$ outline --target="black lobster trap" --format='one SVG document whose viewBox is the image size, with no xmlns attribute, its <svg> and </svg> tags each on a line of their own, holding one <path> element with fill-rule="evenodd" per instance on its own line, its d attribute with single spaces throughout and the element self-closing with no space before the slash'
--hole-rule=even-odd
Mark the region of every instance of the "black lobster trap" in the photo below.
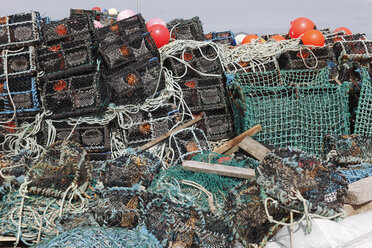
<svg viewBox="0 0 372 248">
<path fill-rule="evenodd" d="M 97 39 L 99 43 L 103 46 L 115 41 L 117 38 L 122 37 L 130 38 L 136 35 L 140 35 L 148 32 L 146 26 L 145 21 L 140 13 L 133 16 L 113 23 L 97 30 Z"/>
<path fill-rule="evenodd" d="M 3 51 L 0 55 L 0 78 L 5 78 L 7 73 L 8 77 L 13 77 L 25 75 L 30 75 L 36 71 L 35 53 L 35 49 L 32 45 L 28 47 L 24 47 L 17 52 L 13 52 L 8 50 L 7 52 Z"/>
<path fill-rule="evenodd" d="M 62 43 L 56 45 L 46 46 L 40 46 L 37 50 L 38 70 L 44 71 L 48 78 L 61 78 L 73 75 L 91 71 L 95 68 L 96 59 L 92 51 L 92 43 L 86 39 L 81 41 L 74 41 Z"/>
<path fill-rule="evenodd" d="M 118 67 L 128 66 L 129 65 L 140 60 L 150 59 L 154 57 L 159 57 L 159 53 L 157 47 L 149 32 L 138 35 L 134 35 L 129 38 L 125 37 L 119 37 L 114 41 L 110 43 L 100 47 L 98 50 L 102 57 L 108 69 L 112 70 Z"/>
<path fill-rule="evenodd" d="M 130 116 L 133 122 L 131 126 L 127 129 L 122 129 L 123 136 L 125 144 L 131 147 L 135 147 L 140 146 L 168 132 L 179 123 L 180 119 L 179 113 L 175 106 L 168 104 L 163 104 L 163 105 L 153 110 L 147 111 L 141 110 L 137 113 Z M 125 123 L 130 123 L 130 120 L 128 116 L 125 120 Z"/>
<path fill-rule="evenodd" d="M 112 73 L 105 76 L 105 82 L 111 94 L 111 102 L 117 105 L 126 105 L 130 104 L 139 105 L 143 103 L 148 98 L 153 96 L 158 91 L 164 88 L 165 83 L 164 79 L 161 75 L 161 67 L 157 58 L 151 58 L 153 59 L 139 61 L 129 66 L 115 70 Z"/>
<path fill-rule="evenodd" d="M 348 35 L 346 35 L 342 32 L 338 32 L 340 33 L 334 33 L 329 35 L 325 37 L 325 44 L 333 44 L 339 41 L 351 41 L 362 40 L 366 40 L 366 35 L 363 33 L 359 33 Z"/>
<path fill-rule="evenodd" d="M 366 61 L 366 62 L 371 61 L 372 57 L 372 41 L 364 40 L 356 40 L 354 41 L 339 41 L 334 44 L 333 49 L 335 54 L 337 58 L 341 57 L 343 59 L 347 59 L 361 61 L 361 62 Z"/>
<path fill-rule="evenodd" d="M 226 31 L 222 32 L 211 32 L 207 34 L 205 34 L 205 40 L 208 41 L 212 41 L 216 43 L 230 45 L 234 46 L 236 43 L 234 38 L 234 34 L 230 31 Z"/>
<path fill-rule="evenodd" d="M 181 19 L 175 19 L 171 21 L 166 24 L 168 29 L 169 29 L 171 36 L 172 39 L 183 40 L 196 40 L 201 41 L 205 40 L 203 28 L 202 24 L 199 18 L 197 16 L 187 20 Z"/>
<path fill-rule="evenodd" d="M 0 49 L 7 48 L 26 46 L 33 44 L 38 42 L 40 38 L 39 32 L 40 20 L 40 14 L 37 12 L 32 12 L 28 13 L 22 13 L 8 16 L 0 17 Z"/>
<path fill-rule="evenodd" d="M 25 76 L 23 77 L 14 77 L 8 78 L 8 82 L 6 79 L 0 79 L 0 114 L 13 114 L 15 110 L 16 113 L 32 114 L 40 110 L 40 101 L 38 96 L 36 78 L 31 76 Z"/>
<path fill-rule="evenodd" d="M 67 18 L 57 21 L 53 21 L 48 24 L 41 25 L 41 32 L 43 40 L 43 44 L 48 45 L 58 44 L 62 42 L 75 41 L 87 40 L 91 40 L 95 37 L 94 33 L 95 31 L 92 19 L 90 15 L 85 14 L 85 15 L 74 16 L 71 18 Z"/>
<path fill-rule="evenodd" d="M 67 78 L 56 80 L 46 80 L 42 89 L 42 99 L 45 110 L 52 112 L 51 118 L 57 119 L 88 114 L 103 112 L 109 104 L 109 95 L 106 86 L 103 82 L 100 72 L 94 72 L 88 74 L 77 76 L 72 76 Z"/>
</svg>

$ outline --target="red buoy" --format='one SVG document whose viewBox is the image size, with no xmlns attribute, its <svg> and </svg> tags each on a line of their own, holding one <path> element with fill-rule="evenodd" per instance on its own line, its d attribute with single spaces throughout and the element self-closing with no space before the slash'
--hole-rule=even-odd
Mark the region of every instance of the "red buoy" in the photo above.
<svg viewBox="0 0 372 248">
<path fill-rule="evenodd" d="M 289 36 L 292 38 L 298 38 L 307 31 L 309 30 L 316 29 L 316 27 L 314 23 L 309 19 L 304 17 L 301 17 L 296 19 L 291 22 L 289 32 Z"/>
</svg>

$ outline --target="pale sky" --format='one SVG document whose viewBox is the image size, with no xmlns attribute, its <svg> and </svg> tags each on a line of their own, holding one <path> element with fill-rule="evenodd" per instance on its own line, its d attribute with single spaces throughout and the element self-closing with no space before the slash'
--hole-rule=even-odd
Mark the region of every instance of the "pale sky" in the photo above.
<svg viewBox="0 0 372 248">
<path fill-rule="evenodd" d="M 230 30 L 234 32 L 242 32 L 262 34 L 277 33 L 287 33 L 290 21 L 298 17 L 304 16 L 314 21 L 318 28 L 324 28 L 328 27 L 335 28 L 342 26 L 348 27 L 353 33 L 364 32 L 370 37 L 372 33 L 372 0 L 284 0 L 244 0 L 237 0 L 233 1 L 225 0 L 182 0 L 140 0 L 140 11 L 146 20 L 156 17 L 169 21 L 175 18 L 181 18 L 188 19 L 198 15 L 203 23 L 205 33 L 212 31 L 221 31 Z M 53 19 L 61 19 L 69 16 L 69 12 L 70 8 L 79 8 L 90 9 L 96 6 L 107 9 L 111 8 L 115 8 L 119 10 L 126 9 L 131 9 L 137 13 L 137 0 L 51 0 L 47 1 L 35 0 L 0 0 L 2 4 L 0 8 L 0 16 L 33 10 L 39 11 L 43 15 L 49 16 Z"/>
</svg>

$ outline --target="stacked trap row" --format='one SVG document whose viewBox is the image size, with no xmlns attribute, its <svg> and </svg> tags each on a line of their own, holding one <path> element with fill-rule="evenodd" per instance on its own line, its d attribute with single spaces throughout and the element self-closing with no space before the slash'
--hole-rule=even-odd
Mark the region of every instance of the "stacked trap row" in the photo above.
<svg viewBox="0 0 372 248">
<path fill-rule="evenodd" d="M 323 137 L 328 134 L 346 134 L 350 133 L 348 106 L 348 90 L 351 85 L 346 82 L 340 86 L 329 83 L 329 67 L 317 70 L 290 70 L 274 71 L 259 73 L 241 73 L 234 75 L 233 79 L 229 86 L 232 98 L 236 129 L 238 134 L 257 124 L 261 124 L 263 130 L 256 135 L 256 139 L 261 142 L 277 148 L 289 146 L 297 147 L 311 154 L 317 155 L 321 153 Z"/>
</svg>

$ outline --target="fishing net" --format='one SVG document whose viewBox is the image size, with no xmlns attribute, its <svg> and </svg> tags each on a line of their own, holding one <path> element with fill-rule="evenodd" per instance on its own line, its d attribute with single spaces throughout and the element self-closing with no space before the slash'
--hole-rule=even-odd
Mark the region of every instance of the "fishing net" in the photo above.
<svg viewBox="0 0 372 248">
<path fill-rule="evenodd" d="M 288 208 L 304 212 L 304 217 L 310 213 L 329 218 L 335 218 L 343 215 L 341 202 L 347 191 L 347 184 L 343 176 L 337 172 L 333 164 L 326 162 L 299 150 L 288 148 L 281 148 L 273 151 L 266 155 L 266 156 L 257 169 L 257 182 L 265 189 L 266 193 Z"/>
<path fill-rule="evenodd" d="M 292 50 L 285 52 L 281 55 L 279 59 L 279 63 L 280 69 L 293 70 L 306 69 L 311 68 L 311 69 L 328 67 L 327 66 L 332 63 L 335 64 L 336 62 L 336 58 L 334 54 L 331 46 L 325 46 L 321 47 L 318 47 L 310 49 L 306 49 L 302 47 L 298 50 Z"/>
<path fill-rule="evenodd" d="M 236 45 L 234 37 L 234 34 L 230 31 L 226 31 L 224 32 L 211 32 L 207 34 L 205 34 L 205 40 L 208 41 L 212 41 L 216 43 L 230 45 L 234 46 L 235 45 Z"/>
<path fill-rule="evenodd" d="M 149 32 L 138 35 L 132 35 L 128 37 L 119 37 L 110 43 L 100 47 L 98 50 L 102 57 L 107 67 L 111 70 L 120 67 L 127 66 L 137 61 L 142 60 L 150 59 L 154 57 L 160 57 L 157 47 Z"/>
<path fill-rule="evenodd" d="M 24 184 L 28 186 L 27 191 L 32 194 L 38 194 L 46 196 L 60 197 L 70 195 L 79 187 L 81 192 L 83 193 L 91 177 L 92 168 L 90 163 L 85 160 L 86 151 L 79 145 L 75 143 L 66 141 L 60 141 L 49 146 L 43 154 L 39 161 L 35 164 L 33 166 L 27 175 Z"/>
<path fill-rule="evenodd" d="M 65 42 L 57 45 L 49 46 L 40 46 L 37 51 L 38 59 L 38 70 L 44 71 L 48 78 L 63 78 L 77 74 L 81 74 L 92 71 L 95 67 L 94 65 L 95 61 L 91 49 L 91 45 L 92 45 L 90 41 L 72 41 L 70 42 Z"/>
<path fill-rule="evenodd" d="M 172 39 L 181 40 L 192 40 L 203 41 L 205 40 L 203 28 L 202 24 L 199 18 L 197 16 L 187 20 L 181 19 L 175 19 L 167 23 L 167 27 L 170 31 L 171 37 Z"/>
<path fill-rule="evenodd" d="M 356 120 L 354 133 L 364 136 L 372 136 L 372 96 L 371 98 L 372 90 L 372 82 L 367 68 L 362 67 L 362 82 L 360 95 L 359 100 L 358 107 L 356 111 Z"/>
<path fill-rule="evenodd" d="M 282 221 L 288 220 L 288 214 L 271 204 L 265 206 L 264 202 L 267 197 L 263 189 L 262 190 L 255 180 L 247 180 L 235 186 L 228 194 L 225 201 L 226 222 L 228 223 L 229 228 L 235 239 L 244 245 L 244 247 L 264 247 L 269 239 L 280 229 L 279 224 L 270 222 L 265 211 L 265 207 L 274 219 Z"/>
<path fill-rule="evenodd" d="M 29 45 L 39 42 L 39 30 L 40 14 L 37 12 L 31 12 L 29 13 L 22 13 L 8 16 L 0 17 L 0 49 L 7 48 Z"/>
<path fill-rule="evenodd" d="M 6 73 L 10 77 L 22 76 L 29 75 L 35 72 L 36 68 L 35 61 L 35 48 L 32 46 L 28 47 L 21 48 L 21 51 L 14 52 L 12 51 L 2 52 L 0 58 L 0 77 L 2 78 L 6 76 Z"/>
<path fill-rule="evenodd" d="M 324 144 L 323 153 L 324 157 L 328 159 L 333 163 L 340 166 L 347 167 L 354 164 L 368 163 L 372 163 L 372 137 L 361 136 L 354 134 L 352 135 L 328 135 L 324 137 Z"/>
<path fill-rule="evenodd" d="M 207 209 L 211 209 L 217 212 L 221 210 L 219 207 L 223 206 L 225 197 L 226 197 L 229 190 L 241 182 L 242 179 L 226 177 L 214 174 L 198 173 L 184 170 L 181 165 L 176 165 L 161 171 L 150 187 L 150 190 L 156 192 L 160 193 L 167 197 L 174 202 L 179 202 L 193 205 Z M 208 152 L 204 152 L 194 156 L 191 160 L 214 164 L 220 164 L 245 168 L 255 168 L 259 165 L 257 161 L 248 157 L 244 156 L 240 158 L 233 159 L 233 158 L 215 153 Z"/>
<path fill-rule="evenodd" d="M 277 148 L 289 146 L 296 147 L 315 155 L 320 155 L 323 142 L 323 136 L 329 134 L 340 135 L 349 133 L 348 92 L 350 85 L 346 82 L 341 85 L 333 85 L 328 82 L 329 72 L 328 67 L 317 70 L 306 70 L 274 71 L 258 73 L 242 73 L 236 74 L 229 88 L 234 112 L 235 127 L 238 134 L 257 124 L 261 124 L 263 130 L 254 137 L 260 142 Z"/>
<path fill-rule="evenodd" d="M 120 37 L 128 38 L 141 35 L 148 32 L 146 26 L 145 21 L 141 14 L 138 14 L 116 22 L 114 22 L 109 25 L 104 27 L 97 30 L 97 39 L 101 46 L 107 45 L 114 41 Z"/>
<path fill-rule="evenodd" d="M 125 247 L 148 248 L 162 248 L 158 240 L 144 228 L 130 230 L 121 228 L 109 228 L 89 227 L 84 228 L 77 228 L 61 234 L 58 237 L 35 246 L 39 248 L 60 247 L 78 248 L 81 247 L 109 247 L 118 248 Z"/>
<path fill-rule="evenodd" d="M 348 167 L 347 169 L 343 168 L 339 168 L 339 172 L 343 174 L 345 177 L 348 183 L 349 184 L 353 183 L 367 177 L 371 177 L 372 175 L 372 163 L 362 163 L 364 164 L 353 165 Z"/>
<path fill-rule="evenodd" d="M 101 180 L 105 188 L 106 187 L 131 187 L 136 184 L 140 184 L 145 187 L 148 187 L 158 172 L 162 164 L 160 160 L 151 153 L 146 151 L 139 150 L 135 150 L 128 148 L 124 154 L 117 158 L 113 160 L 107 162 L 101 176 Z"/>
<path fill-rule="evenodd" d="M 75 116 L 80 116 L 86 114 L 90 114 L 102 112 L 105 110 L 109 103 L 109 97 L 106 86 L 103 81 L 99 72 L 94 72 L 85 75 L 73 76 L 58 80 L 47 80 L 43 86 L 42 91 L 42 98 L 45 109 L 53 112 L 50 118 L 57 119 Z"/>
<path fill-rule="evenodd" d="M 28 76 L 26 77 L 14 77 L 8 79 L 8 82 L 4 79 L 0 79 L 0 114 L 6 114 L 21 113 L 29 115 L 32 114 L 32 115 L 40 109 L 40 101 L 38 96 L 37 89 L 36 78 Z"/>
<path fill-rule="evenodd" d="M 125 123 L 131 123 L 130 127 L 122 130 L 124 139 L 124 143 L 131 147 L 137 147 L 149 142 L 154 139 L 168 132 L 179 123 L 180 118 L 177 110 L 174 105 L 168 104 L 163 104 L 163 105 L 153 110 L 148 111 L 140 110 L 136 113 L 125 117 Z"/>
<path fill-rule="evenodd" d="M 112 71 L 105 77 L 105 82 L 111 94 L 111 102 L 117 105 L 140 105 L 144 103 L 146 99 L 154 96 L 157 91 L 163 89 L 165 85 L 164 77 L 162 77 L 160 64 L 158 58 L 153 58 L 149 60 L 144 59 L 132 64 L 118 70 Z"/>
<path fill-rule="evenodd" d="M 41 26 L 41 32 L 43 39 L 43 45 L 51 45 L 55 44 L 56 45 L 62 42 L 73 41 L 92 40 L 94 36 L 94 27 L 92 18 L 88 15 L 82 15 L 74 16 L 71 18 L 67 18 L 57 21 L 53 21 L 49 24 L 43 23 Z"/>
</svg>

